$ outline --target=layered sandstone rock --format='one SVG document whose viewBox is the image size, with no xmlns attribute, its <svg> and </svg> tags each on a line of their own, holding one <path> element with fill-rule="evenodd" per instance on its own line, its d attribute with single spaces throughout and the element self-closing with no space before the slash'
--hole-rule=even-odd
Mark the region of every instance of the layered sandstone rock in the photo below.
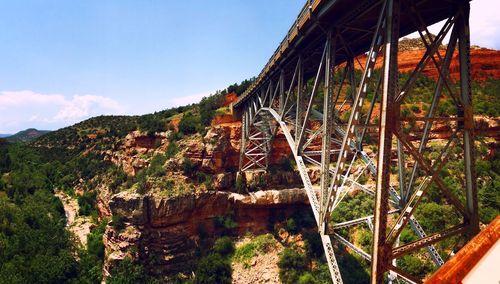
<svg viewBox="0 0 500 284">
<path fill-rule="evenodd" d="M 238 225 L 232 230 L 232 234 L 242 234 L 249 232 L 256 234 L 266 232 L 275 220 L 291 214 L 296 210 L 303 210 L 308 208 L 307 196 L 303 189 L 286 189 L 262 191 L 244 195 L 235 193 L 223 192 L 208 192 L 172 198 L 168 198 L 150 195 L 142 195 L 130 192 L 122 192 L 113 196 L 109 203 L 110 208 L 113 215 L 125 216 L 127 227 L 119 233 L 108 225 L 104 238 L 106 250 L 105 271 L 109 271 L 116 262 L 128 257 L 139 260 L 146 265 L 148 270 L 155 274 L 163 275 L 186 270 L 190 263 L 200 239 L 200 235 L 209 236 L 219 235 L 225 229 L 218 226 L 216 220 L 222 216 L 230 216 Z"/>
<path fill-rule="evenodd" d="M 471 79 L 477 81 L 483 81 L 489 79 L 500 79 L 500 51 L 483 48 L 475 47 L 471 49 Z M 425 49 L 416 46 L 416 47 L 403 50 L 398 55 L 398 67 L 400 72 L 405 73 L 413 71 L 425 53 Z M 451 76 L 454 80 L 458 80 L 460 73 L 458 55 L 459 57 L 458 51 L 455 51 L 451 62 L 449 71 Z M 435 68 L 435 64 L 431 61 L 426 66 L 422 72 L 422 74 L 433 79 L 437 79 L 439 75 L 439 71 Z M 445 46 L 439 49 L 440 57 L 444 57 L 446 50 Z M 359 59 L 363 64 L 366 60 L 366 56 L 360 56 Z M 382 67 L 382 61 L 378 61 L 376 65 L 377 69 Z M 359 65 L 355 64 L 356 68 L 361 70 L 363 68 Z"/>
<path fill-rule="evenodd" d="M 127 175 L 134 176 L 139 171 L 149 165 L 149 161 L 143 157 L 158 152 L 163 152 L 166 148 L 168 144 L 168 138 L 171 133 L 170 131 L 158 133 L 151 135 L 138 131 L 133 131 L 126 136 L 122 141 L 116 145 L 116 149 L 107 151 L 105 152 L 107 159 L 108 159 L 115 164 L 121 166 Z"/>
</svg>

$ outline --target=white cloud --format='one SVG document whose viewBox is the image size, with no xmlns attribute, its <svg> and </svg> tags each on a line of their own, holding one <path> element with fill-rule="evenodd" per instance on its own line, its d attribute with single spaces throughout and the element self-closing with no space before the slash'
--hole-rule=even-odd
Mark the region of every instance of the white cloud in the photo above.
<svg viewBox="0 0 500 284">
<path fill-rule="evenodd" d="M 42 94 L 27 90 L 23 91 L 0 91 L 0 133 L 13 132 L 30 127 L 40 127 L 52 129 L 72 124 L 92 116 L 107 114 L 123 114 L 126 110 L 120 103 L 108 97 L 92 95 L 75 95 L 69 98 L 59 94 Z"/>
<path fill-rule="evenodd" d="M 197 103 L 204 97 L 210 96 L 211 92 L 201 92 L 203 93 L 199 93 L 187 96 L 176 98 L 173 99 L 171 105 L 174 106 L 181 106 L 190 104 L 195 103 Z"/>
<path fill-rule="evenodd" d="M 96 108 L 103 110 L 100 114 L 107 114 L 122 113 L 124 109 L 119 103 L 109 98 L 100 96 L 88 95 L 78 96 L 80 95 L 76 95 L 69 101 L 65 101 L 61 110 L 52 118 L 56 121 L 65 120 L 75 120 L 83 118 L 88 117 L 92 114 L 92 111 Z"/>
<path fill-rule="evenodd" d="M 471 1 L 470 26 L 471 32 L 471 43 L 485 47 L 491 48 L 500 49 L 500 17 L 498 13 L 500 6 L 499 0 L 478 0 L 474 1 Z"/>
<path fill-rule="evenodd" d="M 497 11 L 500 9 L 500 2 L 497 0 L 476 0 L 471 2 L 471 7 L 469 23 L 470 23 L 470 30 L 471 44 L 493 49 L 500 49 L 500 18 Z M 430 32 L 436 34 L 440 31 L 443 26 L 445 21 L 442 21 L 429 27 Z M 419 33 L 415 32 L 407 36 L 411 38 L 419 38 Z M 450 32 L 443 42 L 448 43 Z"/>
<path fill-rule="evenodd" d="M 4 91 L 0 93 L 0 108 L 12 107 L 16 107 L 21 106 L 28 104 L 38 104 L 42 105 L 47 104 L 64 104 L 65 100 L 64 96 L 60 95 L 52 95 L 40 94 L 30 91 Z"/>
</svg>

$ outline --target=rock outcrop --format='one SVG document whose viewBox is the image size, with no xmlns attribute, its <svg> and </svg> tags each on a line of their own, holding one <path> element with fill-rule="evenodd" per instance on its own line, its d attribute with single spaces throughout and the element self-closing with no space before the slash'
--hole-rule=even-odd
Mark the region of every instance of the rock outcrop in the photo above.
<svg viewBox="0 0 500 284">
<path fill-rule="evenodd" d="M 104 238 L 104 243 L 106 248 L 105 271 L 109 271 L 115 263 L 127 257 L 140 260 L 152 274 L 163 275 L 184 271 L 189 267 L 192 258 L 200 241 L 200 237 L 215 236 L 226 230 L 230 230 L 232 234 L 259 233 L 267 232 L 275 220 L 291 215 L 296 210 L 303 210 L 309 208 L 306 194 L 303 189 L 286 189 L 262 191 L 244 195 L 235 193 L 223 192 L 209 192 L 172 198 L 168 198 L 150 195 L 142 195 L 125 191 L 114 195 L 109 203 L 113 215 L 124 216 L 126 228 L 119 232 L 108 225 Z M 229 217 L 236 226 L 228 228 L 219 223 Z"/>
<path fill-rule="evenodd" d="M 477 81 L 483 81 L 489 79 L 500 79 L 500 51 L 477 47 L 473 47 L 471 50 L 471 79 Z M 398 65 L 399 71 L 403 73 L 412 72 L 425 53 L 425 49 L 420 45 L 404 44 L 398 55 Z M 454 52 L 454 54 L 450 66 L 450 77 L 456 81 L 459 77 L 460 73 L 458 55 L 459 57 L 458 50 Z M 422 72 L 422 74 L 430 78 L 437 79 L 439 75 L 438 71 L 435 67 L 434 63 L 431 60 L 427 65 Z M 439 49 L 440 56 L 444 57 L 446 50 L 445 46 Z M 359 57 L 360 62 L 364 63 L 367 57 L 363 55 Z M 379 60 L 376 65 L 377 69 L 382 67 L 382 61 Z M 361 70 L 363 68 L 358 64 L 354 64 L 357 69 Z"/>
<path fill-rule="evenodd" d="M 109 150 L 104 153 L 109 160 L 115 164 L 121 166 L 124 171 L 127 175 L 133 176 L 142 169 L 148 166 L 149 162 L 144 156 L 158 152 L 163 152 L 168 144 L 168 136 L 171 132 L 162 132 L 151 135 L 138 131 L 133 131 L 126 136 L 116 146 L 114 150 Z"/>
<path fill-rule="evenodd" d="M 190 159 L 204 172 L 213 174 L 236 170 L 239 165 L 241 134 L 241 122 L 234 122 L 215 125 L 210 127 L 202 142 L 198 140 L 194 140 L 190 142 L 181 144 L 181 147 L 186 148 L 183 156 Z M 273 150 L 269 158 L 270 165 L 275 165 L 281 163 L 284 159 L 288 159 L 292 153 L 283 133 L 278 132 L 272 143 Z"/>
</svg>

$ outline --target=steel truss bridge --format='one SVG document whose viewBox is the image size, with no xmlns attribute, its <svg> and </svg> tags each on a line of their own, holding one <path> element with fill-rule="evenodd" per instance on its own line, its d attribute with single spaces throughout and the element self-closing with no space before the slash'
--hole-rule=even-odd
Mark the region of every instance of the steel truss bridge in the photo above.
<svg viewBox="0 0 500 284">
<path fill-rule="evenodd" d="M 286 137 L 308 196 L 323 244 L 333 283 L 343 283 L 335 255 L 340 244 L 371 263 L 371 283 L 396 282 L 418 283 L 423 280 L 397 267 L 396 259 L 418 251 L 426 250 L 429 258 L 439 267 L 445 262 L 433 244 L 459 235 L 466 240 L 478 233 L 479 229 L 474 153 L 473 115 L 471 106 L 469 4 L 467 0 L 308 0 L 286 36 L 253 84 L 235 102 L 234 107 L 242 116 L 240 171 L 264 171 L 268 169 L 273 140 L 278 133 Z M 460 220 L 458 224 L 450 224 L 441 231 L 425 232 L 414 214 L 431 189 L 438 191 L 447 206 L 453 207 Z M 425 54 L 406 77 L 398 73 L 398 47 L 400 38 L 414 32 L 418 33 L 425 47 Z M 330 217 L 351 192 L 368 195 L 374 202 L 373 215 L 337 223 Z M 417 117 L 404 112 L 407 103 L 420 99 L 421 94 L 414 91 L 419 78 L 427 65 L 435 68 L 439 74 L 428 97 L 428 105 Z M 373 241 L 371 253 L 365 251 L 339 231 L 353 226 L 366 226 L 372 231 Z M 463 162 L 462 189 L 452 189 L 446 181 L 446 167 L 450 161 L 458 159 Z M 450 126 L 451 134 L 441 141 L 438 154 L 430 155 L 433 146 L 430 140 L 436 125 Z M 416 240 L 400 244 L 400 236 L 404 228 L 411 228 L 416 236 Z M 453 60 L 459 68 L 459 79 L 450 78 L 449 70 Z M 455 112 L 452 116 L 439 111 L 440 105 L 451 103 Z M 312 182 L 309 173 L 313 169 L 320 170 L 320 182 Z M 441 28 L 437 35 L 431 35 L 427 27 L 437 23 Z M 368 177 L 366 185 L 359 180 L 361 176 Z"/>
</svg>

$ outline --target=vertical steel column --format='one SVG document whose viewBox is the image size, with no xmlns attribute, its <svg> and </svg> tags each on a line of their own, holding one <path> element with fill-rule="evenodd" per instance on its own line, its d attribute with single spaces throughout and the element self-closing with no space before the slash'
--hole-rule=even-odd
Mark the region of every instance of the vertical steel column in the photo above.
<svg viewBox="0 0 500 284">
<path fill-rule="evenodd" d="M 400 205 L 403 206 L 408 201 L 404 198 L 407 196 L 406 191 L 407 191 L 406 187 L 405 178 L 406 173 L 404 164 L 405 160 L 403 146 L 399 140 L 397 142 L 398 168 L 399 182 L 400 194 L 401 198 L 400 201 Z M 401 127 L 401 122 L 399 122 L 397 127 Z M 398 104 L 397 108 L 400 109 L 400 104 Z"/>
<path fill-rule="evenodd" d="M 245 156 L 246 146 L 246 142 L 247 130 L 246 130 L 248 123 L 248 117 L 247 112 L 248 111 L 244 110 L 242 116 L 242 120 L 241 139 L 240 150 L 239 167 L 240 175 L 243 168 L 243 165 Z"/>
<path fill-rule="evenodd" d="M 302 56 L 299 55 L 298 68 L 297 89 L 296 111 L 296 115 L 295 136 L 295 141 L 297 145 L 300 138 L 301 129 L 300 128 L 302 124 L 303 103 L 304 101 L 302 92 L 303 84 L 303 75 Z M 297 148 L 293 150 L 298 153 L 298 148 Z"/>
<path fill-rule="evenodd" d="M 307 123 L 309 119 L 313 105 L 314 99 L 316 95 L 320 80 L 321 80 L 321 75 L 323 71 L 326 59 L 326 52 L 328 47 L 331 43 L 327 37 L 321 58 L 314 81 L 313 87 L 311 93 L 307 93 L 308 103 L 305 99 L 303 103 L 307 103 L 307 107 L 305 113 L 301 115 L 301 119 L 303 122 L 300 128 L 300 133 L 297 140 L 296 145 L 297 149 L 297 153 L 301 153 L 303 149 L 303 142 L 307 127 Z"/>
<path fill-rule="evenodd" d="M 256 98 L 258 98 L 259 105 L 258 106 L 259 110 L 263 105 L 264 107 L 265 103 L 269 89 L 270 85 L 268 85 L 268 88 L 266 88 L 262 87 L 260 90 L 260 95 Z"/>
<path fill-rule="evenodd" d="M 386 241 L 387 216 L 388 212 L 388 195 L 390 184 L 390 168 L 392 141 L 393 133 L 396 126 L 394 119 L 394 115 L 396 111 L 394 101 L 398 88 L 398 70 L 397 66 L 399 15 L 399 0 L 388 0 L 387 4 L 385 21 L 386 25 L 383 88 L 381 103 L 381 107 L 379 135 L 379 149 L 377 165 L 376 190 L 375 198 L 374 219 L 373 246 L 371 272 L 371 284 L 383 283 L 384 273 L 386 271 L 391 259 L 391 247 Z"/>
<path fill-rule="evenodd" d="M 332 34 L 330 31 L 327 36 L 327 41 L 325 63 L 324 101 L 323 110 L 323 134 L 322 141 L 321 164 L 321 195 L 320 212 L 319 229 L 321 236 L 325 233 L 327 221 L 326 210 L 328 199 L 327 199 L 330 180 L 330 175 L 331 139 L 333 124 L 333 77 L 335 61 L 336 39 L 332 38 Z"/>
<path fill-rule="evenodd" d="M 282 113 L 282 110 L 286 107 L 284 106 L 285 100 L 285 85 L 284 87 L 285 82 L 285 78 L 284 70 L 281 70 L 279 80 L 279 113 Z"/>
<path fill-rule="evenodd" d="M 354 58 L 350 58 L 347 62 L 347 64 L 349 67 L 349 83 L 351 88 L 351 92 L 348 94 L 350 98 L 352 103 L 354 103 L 355 97 L 357 93 L 356 87 L 355 72 L 354 62 Z"/>
<path fill-rule="evenodd" d="M 463 125 L 458 125 L 463 128 L 463 139 L 464 161 L 465 179 L 466 201 L 467 204 L 466 209 L 470 215 L 470 220 L 465 220 L 468 224 L 468 233 L 470 238 L 479 232 L 479 224 L 476 179 L 474 151 L 474 124 L 471 92 L 470 71 L 470 41 L 469 18 L 470 6 L 469 2 L 464 0 L 460 3 L 461 12 L 458 18 L 459 44 L 460 76 L 460 83 L 461 95 L 463 106 L 462 110 L 459 109 L 459 115 L 463 115 L 464 120 Z"/>
<path fill-rule="evenodd" d="M 432 125 L 432 121 L 431 119 L 435 114 L 437 107 L 445 82 L 446 78 L 449 74 L 449 70 L 451 61 L 456 47 L 457 41 L 457 24 L 453 28 L 443 62 L 442 67 L 442 74 L 440 75 L 435 87 L 432 100 L 426 116 L 429 120 L 425 122 L 423 131 L 418 150 L 420 154 L 426 146 Z M 417 177 L 417 171 L 419 167 L 419 163 L 415 161 L 410 177 L 408 184 L 408 189 L 406 192 L 406 196 L 402 196 L 403 200 L 407 200 L 411 194 L 414 182 Z"/>
</svg>

